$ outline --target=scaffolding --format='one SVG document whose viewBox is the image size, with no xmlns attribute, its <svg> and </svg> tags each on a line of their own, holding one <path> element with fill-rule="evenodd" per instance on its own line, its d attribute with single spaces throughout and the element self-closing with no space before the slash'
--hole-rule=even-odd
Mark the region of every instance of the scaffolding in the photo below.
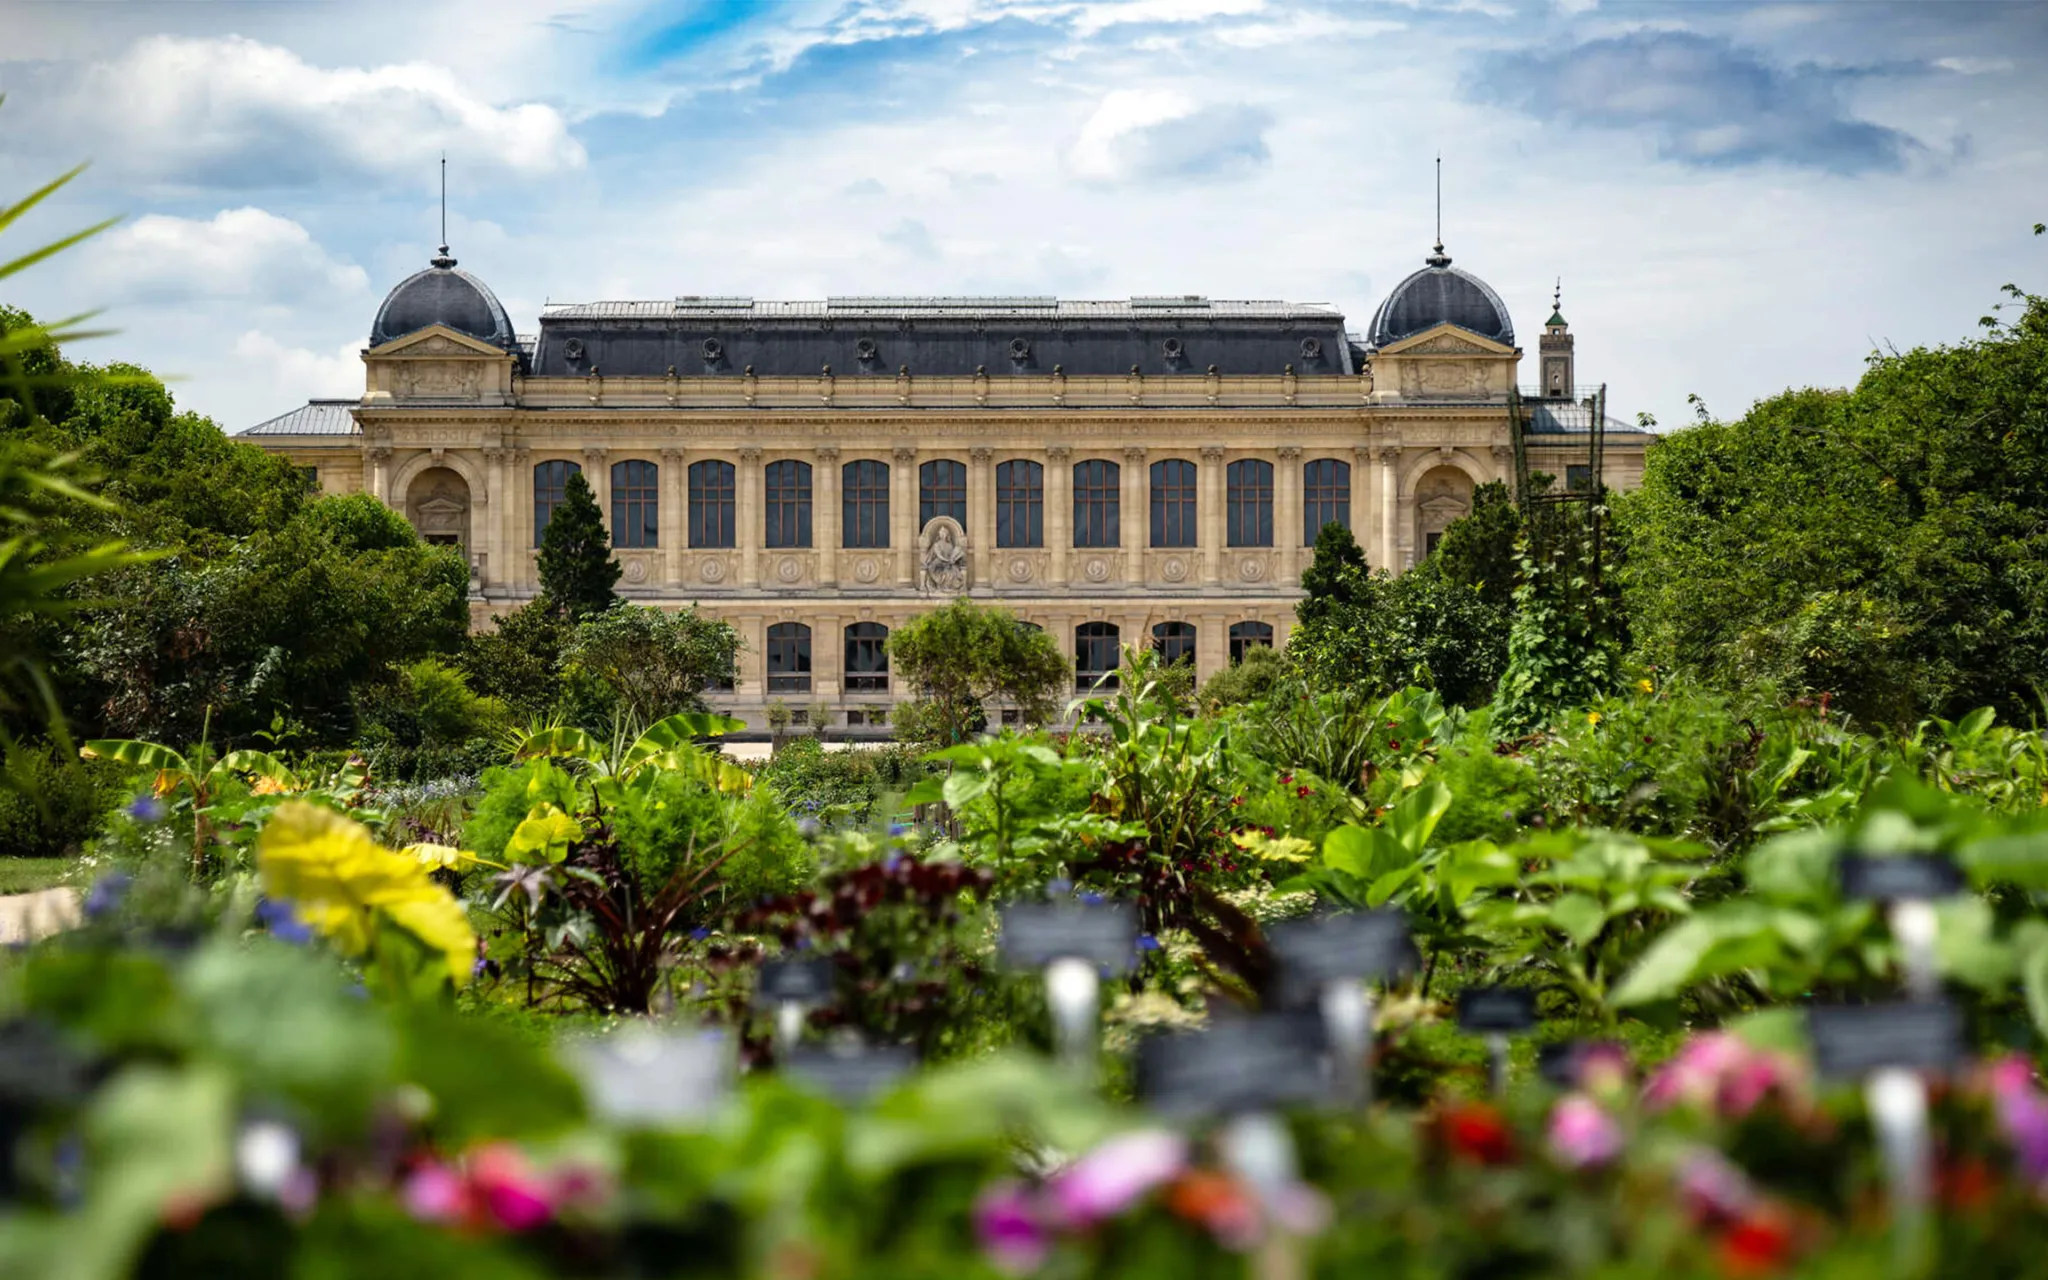
<svg viewBox="0 0 2048 1280">
<path fill-rule="evenodd" d="M 1514 494 L 1534 554 L 1543 558 L 1555 551 L 1561 538 L 1582 536 L 1590 539 L 1590 578 L 1596 595 L 1602 586 L 1606 505 L 1604 465 L 1607 389 L 1603 382 L 1591 396 L 1579 401 L 1509 388 L 1508 411 L 1514 466 Z M 1540 488 L 1533 482 L 1528 437 L 1539 413 L 1558 428 L 1539 432 L 1547 457 L 1562 458 L 1565 472 L 1558 482 Z M 1584 484 L 1575 483 L 1576 451 L 1583 441 L 1585 463 Z M 1583 433 L 1574 428 L 1580 413 L 1588 419 Z"/>
</svg>

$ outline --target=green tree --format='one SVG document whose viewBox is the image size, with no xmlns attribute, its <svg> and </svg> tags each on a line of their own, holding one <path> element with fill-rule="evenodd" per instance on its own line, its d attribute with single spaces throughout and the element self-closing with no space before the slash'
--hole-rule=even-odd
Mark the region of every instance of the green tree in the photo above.
<svg viewBox="0 0 2048 1280">
<path fill-rule="evenodd" d="M 1452 583 L 1476 588 L 1487 601 L 1504 606 L 1511 604 L 1517 573 L 1516 545 L 1523 532 L 1521 514 L 1505 483 L 1497 481 L 1476 486 L 1471 513 L 1449 524 L 1431 555 L 1441 566 L 1443 576 Z"/>
<path fill-rule="evenodd" d="M 613 589 L 623 570 L 613 557 L 607 533 L 591 488 L 579 471 L 569 475 L 562 503 L 555 508 L 543 533 L 538 560 L 542 597 L 577 620 L 605 612 L 618 599 Z"/>
<path fill-rule="evenodd" d="M 916 693 L 915 701 L 899 704 L 897 726 L 905 738 L 951 744 L 971 736 L 985 723 L 986 705 L 995 698 L 1019 707 L 1027 721 L 1044 724 L 1057 716 L 1056 693 L 1071 677 L 1069 665 L 1049 635 L 1016 619 L 1007 609 L 982 606 L 964 597 L 893 630 L 886 644 L 894 676 Z"/>
<path fill-rule="evenodd" d="M 562 671 L 580 722 L 609 721 L 636 730 L 678 712 L 707 710 L 702 692 L 714 684 L 729 685 L 734 678 L 739 638 L 732 626 L 687 608 L 673 611 L 619 603 L 604 612 L 587 617 L 575 627 L 562 652 Z"/>
<path fill-rule="evenodd" d="M 468 634 L 456 662 L 473 688 L 480 693 L 500 699 L 517 714 L 531 719 L 547 715 L 555 706 L 562 693 L 561 658 L 575 625 L 545 599 L 538 599 L 510 614 L 496 617 L 490 630 Z"/>
</svg>

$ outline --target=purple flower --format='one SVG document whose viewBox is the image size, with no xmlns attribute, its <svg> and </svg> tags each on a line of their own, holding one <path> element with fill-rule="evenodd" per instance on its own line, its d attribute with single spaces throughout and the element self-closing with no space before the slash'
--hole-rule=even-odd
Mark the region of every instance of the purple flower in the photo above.
<svg viewBox="0 0 2048 1280">
<path fill-rule="evenodd" d="M 1078 898 L 1081 903 L 1088 905 L 1101 905 L 1105 900 L 1105 896 L 1098 892 L 1089 891 L 1079 894 Z"/>
<path fill-rule="evenodd" d="M 977 1237 L 986 1256 L 997 1269 L 1013 1275 L 1026 1275 L 1042 1265 L 1050 1251 L 1050 1234 L 1037 1214 L 1027 1188 L 1019 1182 L 1005 1181 L 986 1188 L 978 1199 L 973 1213 Z"/>
<path fill-rule="evenodd" d="M 88 918 L 98 918 L 114 910 L 124 898 L 127 891 L 133 882 L 131 876 L 118 872 L 111 872 L 96 881 L 81 907 Z"/>
<path fill-rule="evenodd" d="M 689 936 L 694 941 L 702 941 L 708 939 L 711 932 L 709 928 L 700 926 L 691 930 Z"/>
<path fill-rule="evenodd" d="M 292 904 L 286 900 L 264 898 L 258 901 L 255 914 L 270 935 L 281 941 L 294 945 L 305 945 L 312 941 L 313 935 L 309 927 L 297 917 Z"/>
<path fill-rule="evenodd" d="M 892 837 L 900 837 L 909 833 L 911 829 L 910 825 L 902 823 L 890 823 L 888 830 L 888 835 Z"/>
<path fill-rule="evenodd" d="M 1187 1166 L 1189 1145 L 1183 1136 L 1162 1130 L 1140 1130 L 1112 1137 L 1072 1163 L 1050 1182 L 1048 1190 L 1061 1222 L 1082 1227 L 1117 1215 L 1153 1189 L 1177 1176 Z"/>
<path fill-rule="evenodd" d="M 2021 1173 L 2037 1183 L 2048 1183 L 2048 1100 L 2033 1085 L 2031 1065 L 2024 1059 L 2015 1055 L 2003 1057 L 1988 1068 L 1996 1116 L 2004 1136 L 2016 1155 Z"/>
<path fill-rule="evenodd" d="M 1158 951 L 1162 948 L 1159 941 L 1153 934 L 1143 933 L 1137 937 L 1137 949 L 1142 952 Z"/>
<path fill-rule="evenodd" d="M 1049 896 L 1055 897 L 1062 896 L 1071 892 L 1074 886 L 1070 879 L 1056 878 L 1046 884 L 1046 891 Z"/>
<path fill-rule="evenodd" d="M 131 819 L 140 822 L 153 822 L 162 818 L 166 811 L 161 801 L 153 795 L 144 794 L 137 797 L 126 810 Z"/>
<path fill-rule="evenodd" d="M 1756 1202 L 1757 1194 L 1746 1174 L 1716 1151 L 1703 1147 L 1695 1150 L 1686 1158 L 1677 1176 L 1682 1200 L 1695 1215 L 1705 1220 L 1733 1220 L 1742 1217 Z"/>
<path fill-rule="evenodd" d="M 1560 1100 L 1551 1113 L 1548 1128 L 1548 1145 L 1554 1159 L 1560 1164 L 1573 1169 L 1595 1168 L 1612 1162 L 1622 1151 L 1623 1135 L 1617 1121 L 1585 1094 L 1571 1094 Z"/>
</svg>

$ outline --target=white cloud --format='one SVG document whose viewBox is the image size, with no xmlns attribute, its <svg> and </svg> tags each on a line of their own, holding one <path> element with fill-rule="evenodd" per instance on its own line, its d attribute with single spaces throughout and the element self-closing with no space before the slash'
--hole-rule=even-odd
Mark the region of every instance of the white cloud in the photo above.
<svg viewBox="0 0 2048 1280">
<path fill-rule="evenodd" d="M 233 35 L 211 38 L 161 35 L 139 40 L 115 56 L 80 69 L 68 97 L 52 100 L 49 129 L 63 135 L 83 126 L 123 171 L 178 186 L 240 188 L 309 184 L 339 176 L 392 178 L 431 184 L 443 150 L 464 170 L 493 170 L 529 178 L 583 166 L 587 156 L 555 108 L 538 103 L 497 107 L 477 97 L 447 69 L 422 63 L 328 69 L 310 64 L 293 51 Z"/>
<path fill-rule="evenodd" d="M 1263 165 L 1269 157 L 1263 134 L 1273 120 L 1264 110 L 1242 104 L 1202 104 L 1176 89 L 1119 89 L 1106 95 L 1082 128 L 1067 157 L 1071 172 L 1088 181 L 1108 183 L 1178 177 L 1226 176 Z"/>
<path fill-rule="evenodd" d="M 2012 71 L 2015 65 L 2011 59 L 1957 56 L 1940 58 L 1933 63 L 1937 67 L 1963 75 L 1998 74 Z"/>
<path fill-rule="evenodd" d="M 203 221 L 153 213 L 114 229 L 92 247 L 87 279 L 102 301 L 124 300 L 146 303 L 187 303 L 215 298 L 259 303 L 293 303 L 359 295 L 369 284 L 362 267 L 331 257 L 299 223 L 253 206 L 224 210 Z"/>
<path fill-rule="evenodd" d="M 267 385 L 271 390 L 263 400 L 281 405 L 277 412 L 313 398 L 361 396 L 365 385 L 364 366 L 360 356 L 364 343 L 360 340 L 345 343 L 331 354 L 291 346 L 260 330 L 248 330 L 241 334 L 233 347 L 236 369 L 246 391 Z M 226 428 L 232 432 L 252 423 L 230 423 Z"/>
</svg>

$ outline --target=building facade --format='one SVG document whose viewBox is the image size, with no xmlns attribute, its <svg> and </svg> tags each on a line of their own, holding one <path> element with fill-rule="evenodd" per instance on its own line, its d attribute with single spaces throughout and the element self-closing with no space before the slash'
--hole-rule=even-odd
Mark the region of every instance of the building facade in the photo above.
<svg viewBox="0 0 2048 1280">
<path fill-rule="evenodd" d="M 883 725 L 894 697 L 884 649 L 889 630 L 955 596 L 1001 604 L 1052 636 L 1075 665 L 1077 688 L 1116 665 L 1118 644 L 1152 645 L 1210 675 L 1254 645 L 1286 643 L 1308 550 L 1325 522 L 1348 524 L 1376 567 L 1410 568 L 1470 505 L 1476 485 L 1514 478 L 1512 414 L 1520 415 L 1530 468 L 1585 485 L 1592 404 L 1577 401 L 1572 335 L 1555 305 L 1540 341 L 1541 385 L 1516 393 L 1520 353 L 1506 305 L 1438 247 L 1381 305 L 1362 336 L 1329 307 L 1174 296 L 1085 303 L 1037 297 L 845 298 L 793 304 L 720 297 L 548 306 L 534 336 L 520 336 L 494 294 L 446 253 L 390 292 L 372 324 L 361 398 L 315 401 L 239 434 L 310 469 L 325 493 L 369 492 L 469 559 L 475 623 L 518 607 L 537 594 L 537 544 L 572 472 L 592 485 L 622 566 L 620 594 L 639 603 L 694 607 L 734 624 L 744 641 L 737 684 L 714 700 L 755 721 L 772 698 L 851 730 Z M 1618 489 L 1639 481 L 1648 434 L 1609 423 L 1601 479 Z"/>
</svg>

